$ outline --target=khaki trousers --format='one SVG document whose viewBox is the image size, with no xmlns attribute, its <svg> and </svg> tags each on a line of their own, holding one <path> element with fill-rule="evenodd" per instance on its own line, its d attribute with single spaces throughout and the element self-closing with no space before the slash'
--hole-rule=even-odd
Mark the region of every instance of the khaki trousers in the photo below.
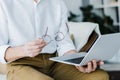
<svg viewBox="0 0 120 80">
<path fill-rule="evenodd" d="M 79 71 L 75 68 L 75 66 L 68 65 L 60 63 L 57 63 L 49 60 L 50 56 L 51 57 L 57 56 L 54 54 L 41 54 L 33 58 L 23 58 L 8 64 L 7 65 L 7 80 L 109 80 L 109 76 L 108 75 L 105 71 L 101 70 L 100 69 L 95 71 L 96 72 L 88 73 L 83 73 Z"/>
</svg>

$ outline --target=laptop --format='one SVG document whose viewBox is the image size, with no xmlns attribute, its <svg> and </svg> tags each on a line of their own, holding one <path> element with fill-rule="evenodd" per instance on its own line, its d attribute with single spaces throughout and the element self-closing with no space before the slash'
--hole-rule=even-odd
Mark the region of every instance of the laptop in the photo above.
<svg viewBox="0 0 120 80">
<path fill-rule="evenodd" d="M 90 38 L 92 39 L 93 42 L 90 42 L 91 40 L 88 40 L 88 42 L 92 43 L 89 45 L 85 44 L 88 46 L 86 47 L 85 46 L 83 47 L 84 49 L 80 49 L 83 51 L 75 54 L 73 54 L 68 55 L 57 57 L 53 57 L 49 59 L 57 62 L 59 62 L 64 63 L 72 65 L 77 65 L 75 66 L 80 65 L 82 66 L 87 64 L 88 62 L 93 60 L 94 59 L 98 61 L 101 60 L 107 60 L 111 58 L 119 51 L 120 47 L 120 33 L 115 33 L 103 35 L 98 36 L 97 33 L 94 32 L 93 31 L 92 36 L 95 35 L 97 36 L 94 36 L 94 39 Z M 86 48 L 87 50 L 86 51 L 84 50 Z M 96 34 L 93 34 L 94 33 Z"/>
</svg>

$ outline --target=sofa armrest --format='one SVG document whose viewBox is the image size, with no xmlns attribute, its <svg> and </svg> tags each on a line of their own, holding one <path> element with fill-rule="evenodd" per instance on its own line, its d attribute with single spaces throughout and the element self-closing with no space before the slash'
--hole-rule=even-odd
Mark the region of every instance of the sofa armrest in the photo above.
<svg viewBox="0 0 120 80">
<path fill-rule="evenodd" d="M 74 40 L 75 46 L 78 52 L 79 51 L 80 51 L 82 47 L 86 44 L 88 40 L 90 35 L 91 35 L 94 30 L 98 35 L 99 37 L 101 34 L 99 29 L 99 25 L 95 23 L 87 22 L 70 22 L 68 23 L 70 34 L 72 34 L 74 36 Z"/>
<path fill-rule="evenodd" d="M 6 64 L 4 64 L 0 63 L 0 74 L 5 74 L 6 72 Z"/>
<path fill-rule="evenodd" d="M 108 62 L 107 64 L 105 61 L 105 64 L 101 66 L 101 69 L 103 69 L 107 71 L 120 71 L 120 63 Z"/>
</svg>

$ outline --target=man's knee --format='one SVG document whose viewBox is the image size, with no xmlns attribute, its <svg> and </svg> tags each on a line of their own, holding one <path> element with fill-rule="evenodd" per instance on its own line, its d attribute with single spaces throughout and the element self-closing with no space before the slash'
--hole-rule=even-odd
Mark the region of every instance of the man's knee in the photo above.
<svg viewBox="0 0 120 80">
<path fill-rule="evenodd" d="M 96 70 L 96 71 L 85 75 L 83 78 L 85 78 L 82 80 L 109 80 L 109 75 L 107 74 L 108 73 L 102 70 Z"/>
<path fill-rule="evenodd" d="M 17 66 L 10 66 L 12 67 L 11 70 L 8 70 L 7 75 L 7 80 L 54 80 L 54 79 L 36 70 L 28 66 L 24 66 L 21 65 Z"/>
</svg>

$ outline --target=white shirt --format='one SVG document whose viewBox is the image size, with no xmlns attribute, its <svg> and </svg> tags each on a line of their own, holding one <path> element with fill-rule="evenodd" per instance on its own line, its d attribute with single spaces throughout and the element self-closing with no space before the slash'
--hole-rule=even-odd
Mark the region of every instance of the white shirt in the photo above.
<svg viewBox="0 0 120 80">
<path fill-rule="evenodd" d="M 0 0 L 0 62 L 5 63 L 7 62 L 4 59 L 6 49 L 10 46 L 13 46 L 11 47 L 22 45 L 29 41 L 32 41 L 36 39 L 41 38 L 43 34 L 45 34 L 46 29 L 48 26 L 48 32 L 47 34 L 54 40 L 44 48 L 43 49 L 41 53 L 54 53 L 57 49 L 59 56 L 62 56 L 65 52 L 75 49 L 68 33 L 67 32 L 66 21 L 67 23 L 67 10 L 63 0 L 40 0 L 35 6 L 34 1 L 35 0 Z M 55 34 L 59 31 L 65 34 L 65 38 L 61 41 L 56 41 L 55 38 Z"/>
</svg>

